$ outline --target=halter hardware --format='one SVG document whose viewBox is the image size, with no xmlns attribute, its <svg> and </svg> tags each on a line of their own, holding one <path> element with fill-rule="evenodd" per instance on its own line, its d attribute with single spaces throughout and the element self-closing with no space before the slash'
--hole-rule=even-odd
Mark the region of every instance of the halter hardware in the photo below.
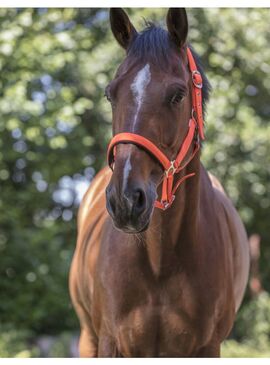
<svg viewBox="0 0 270 365">
<path fill-rule="evenodd" d="M 174 165 L 175 161 L 174 159 L 173 161 L 169 162 L 171 163 L 170 167 L 166 170 L 165 169 L 165 174 L 168 179 L 169 174 L 170 175 L 174 175 L 177 169 Z"/>
<path fill-rule="evenodd" d="M 193 83 L 196 88 L 202 89 L 203 86 L 202 79 L 200 72 L 198 70 L 194 70 L 193 72 L 192 70 L 192 79 Z"/>
<path fill-rule="evenodd" d="M 172 204 L 175 198 L 175 193 L 179 186 L 187 179 L 194 176 L 195 173 L 188 174 L 179 179 L 174 186 L 174 175 L 184 169 L 194 157 L 200 148 L 200 140 L 204 140 L 202 101 L 202 91 L 203 83 L 201 75 L 197 68 L 194 58 L 189 48 L 187 48 L 187 52 L 189 67 L 191 72 L 191 76 L 193 84 L 192 93 L 192 104 L 191 117 L 189 121 L 189 126 L 187 134 L 175 159 L 170 161 L 165 154 L 152 142 L 148 139 L 140 135 L 133 133 L 120 133 L 115 135 L 110 142 L 107 152 L 107 160 L 112 171 L 116 155 L 116 145 L 120 143 L 132 143 L 146 150 L 163 166 L 164 172 L 162 187 L 162 195 L 160 201 L 155 201 L 155 207 L 164 210 L 168 209 Z M 184 164 L 182 164 L 190 149 L 191 145 L 193 145 L 193 151 Z"/>
</svg>

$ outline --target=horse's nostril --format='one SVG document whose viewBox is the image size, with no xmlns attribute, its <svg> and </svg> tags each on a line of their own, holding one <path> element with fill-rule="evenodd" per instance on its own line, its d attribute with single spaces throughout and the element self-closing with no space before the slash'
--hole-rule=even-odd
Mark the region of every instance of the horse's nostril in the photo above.
<svg viewBox="0 0 270 365">
<path fill-rule="evenodd" d="M 142 189 L 138 189 L 134 192 L 133 197 L 134 200 L 133 205 L 133 209 L 134 209 L 136 213 L 140 213 L 144 210 L 146 202 L 146 199 L 144 191 Z"/>
<path fill-rule="evenodd" d="M 118 228 L 130 226 L 135 226 L 143 219 L 143 215 L 146 210 L 147 204 L 147 197 L 146 193 L 142 188 L 138 187 L 130 187 L 120 194 L 115 188 L 114 186 L 109 186 L 106 190 L 106 204 L 109 215 L 113 218 L 115 224 Z"/>
</svg>

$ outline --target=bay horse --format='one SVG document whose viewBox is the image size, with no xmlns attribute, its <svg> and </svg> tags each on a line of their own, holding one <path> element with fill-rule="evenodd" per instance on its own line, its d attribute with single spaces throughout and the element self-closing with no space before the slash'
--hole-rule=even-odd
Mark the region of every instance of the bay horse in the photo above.
<svg viewBox="0 0 270 365">
<path fill-rule="evenodd" d="M 77 243 L 70 272 L 70 290 L 72 301 L 80 321 L 81 329 L 79 351 L 81 357 L 220 357 L 220 345 L 229 333 L 242 300 L 247 282 L 249 269 L 249 252 L 247 236 L 239 216 L 218 180 L 207 172 L 200 161 L 200 148 L 204 138 L 203 117 L 210 86 L 195 52 L 187 43 L 188 23 L 185 9 L 171 8 L 166 15 L 167 30 L 149 23 L 143 31 L 138 33 L 125 12 L 121 9 L 112 8 L 110 12 L 110 25 L 115 38 L 126 51 L 126 56 L 106 90 L 106 95 L 112 106 L 113 139 L 108 150 L 108 161 L 111 168 L 106 167 L 98 173 L 84 197 L 79 210 Z"/>
</svg>

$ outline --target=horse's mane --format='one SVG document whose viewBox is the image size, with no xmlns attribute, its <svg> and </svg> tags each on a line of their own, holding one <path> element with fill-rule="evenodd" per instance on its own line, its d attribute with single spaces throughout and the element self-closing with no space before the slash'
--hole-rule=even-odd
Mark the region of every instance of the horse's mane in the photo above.
<svg viewBox="0 0 270 365">
<path fill-rule="evenodd" d="M 175 45 L 171 40 L 167 31 L 151 22 L 146 22 L 146 28 L 142 32 L 138 33 L 134 40 L 131 43 L 127 53 L 128 55 L 144 61 L 149 61 L 152 63 L 157 65 L 165 71 L 168 67 L 172 54 L 175 53 Z M 211 88 L 210 84 L 207 78 L 203 69 L 202 63 L 199 56 L 194 50 L 191 45 L 188 45 L 192 53 L 198 68 L 202 76 L 203 80 L 202 99 L 203 97 L 203 110 L 205 113 L 205 105 L 208 99 Z"/>
</svg>

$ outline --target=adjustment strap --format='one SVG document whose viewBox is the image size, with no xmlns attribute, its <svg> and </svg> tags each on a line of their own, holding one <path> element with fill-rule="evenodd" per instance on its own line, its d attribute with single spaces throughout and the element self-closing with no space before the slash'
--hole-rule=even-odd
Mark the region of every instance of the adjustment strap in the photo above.
<svg viewBox="0 0 270 365">
<path fill-rule="evenodd" d="M 154 204 L 155 207 L 160 209 L 165 210 L 169 208 L 172 204 L 175 198 L 175 193 L 179 186 L 187 179 L 194 176 L 196 174 L 194 173 L 190 173 L 190 174 L 183 176 L 176 184 L 172 191 L 170 199 L 158 201 L 156 200 Z M 163 183 L 164 185 L 164 182 Z"/>
<path fill-rule="evenodd" d="M 193 151 L 191 155 L 183 165 L 179 167 L 176 171 L 176 173 L 180 172 L 181 170 L 185 168 L 194 157 L 200 148 L 200 146 L 199 141 L 195 141 L 194 143 L 195 143 Z"/>
<path fill-rule="evenodd" d="M 203 87 L 202 79 L 201 75 L 197 68 L 196 64 L 191 51 L 188 47 L 187 49 L 187 53 L 189 66 L 191 72 L 193 85 L 192 92 L 192 98 L 193 110 L 196 114 L 196 118 L 198 123 L 199 129 L 199 134 L 201 139 L 203 140 L 205 139 L 204 134 L 204 132 L 202 104 L 202 85 Z"/>
<path fill-rule="evenodd" d="M 177 182 L 174 187 L 172 192 L 173 196 L 176 192 L 176 191 L 181 184 L 187 179 L 196 175 L 195 173 L 192 173 L 188 174 L 184 176 L 178 181 Z"/>
<path fill-rule="evenodd" d="M 189 122 L 189 129 L 187 134 L 184 140 L 180 150 L 175 160 L 174 165 L 177 170 L 177 172 L 181 170 L 183 167 L 180 168 L 180 166 L 185 157 L 186 156 L 191 145 L 194 140 L 195 133 L 197 125 L 197 124 L 194 118 L 191 118 Z"/>
</svg>

